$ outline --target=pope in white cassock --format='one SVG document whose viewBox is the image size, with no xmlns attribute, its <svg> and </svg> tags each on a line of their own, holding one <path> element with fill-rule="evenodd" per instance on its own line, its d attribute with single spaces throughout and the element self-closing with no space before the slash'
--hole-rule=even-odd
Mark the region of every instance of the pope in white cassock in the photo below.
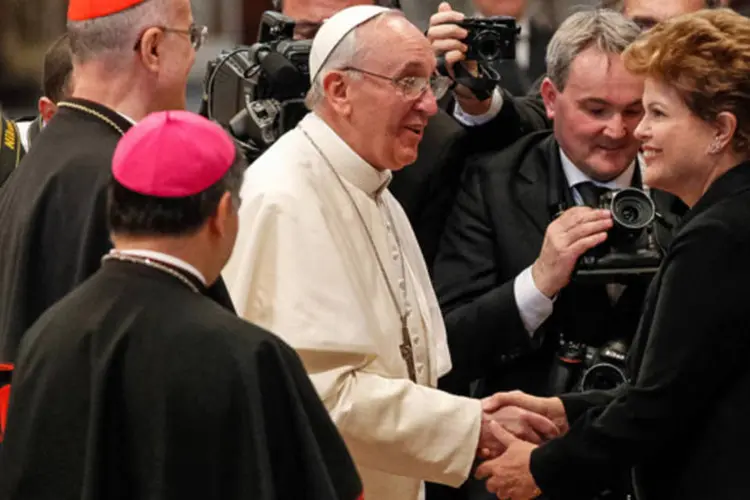
<svg viewBox="0 0 750 500">
<path fill-rule="evenodd" d="M 420 250 L 403 210 L 387 189 L 392 171 L 414 162 L 426 120 L 437 112 L 435 94 L 446 89 L 445 81 L 434 77 L 435 59 L 427 39 L 397 11 L 373 6 L 357 6 L 343 10 L 325 22 L 313 42 L 310 63 L 312 85 L 307 104 L 313 111 L 248 168 L 241 193 L 240 228 L 235 250 L 223 273 L 239 315 L 276 333 L 296 349 L 348 447 L 362 476 L 366 500 L 414 500 L 420 497 L 424 480 L 457 486 L 467 478 L 479 448 L 497 449 L 485 422 L 499 419 L 516 434 L 554 432 L 554 424 L 533 414 L 484 414 L 479 400 L 456 396 L 435 389 L 439 377 L 451 370 L 444 325 Z"/>
</svg>

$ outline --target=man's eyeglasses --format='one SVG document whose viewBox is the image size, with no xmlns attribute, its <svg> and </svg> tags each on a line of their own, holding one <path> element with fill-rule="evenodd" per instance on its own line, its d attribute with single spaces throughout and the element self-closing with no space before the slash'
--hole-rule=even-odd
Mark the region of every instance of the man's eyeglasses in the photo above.
<svg viewBox="0 0 750 500">
<path fill-rule="evenodd" d="M 176 29 L 163 26 L 155 26 L 156 28 L 161 30 L 166 33 L 173 33 L 187 35 L 194 50 L 197 51 L 205 44 L 208 36 L 208 26 L 193 24 L 187 29 Z M 140 47 L 142 34 L 134 46 L 134 50 L 138 50 Z"/>
<path fill-rule="evenodd" d="M 396 78 L 383 75 L 354 67 L 346 67 L 342 70 L 350 71 L 354 71 L 378 78 L 391 82 L 402 94 L 406 99 L 416 99 L 422 96 L 429 87 L 437 100 L 441 99 L 453 85 L 453 80 L 447 77 L 435 74 L 429 77 L 407 76 Z"/>
</svg>

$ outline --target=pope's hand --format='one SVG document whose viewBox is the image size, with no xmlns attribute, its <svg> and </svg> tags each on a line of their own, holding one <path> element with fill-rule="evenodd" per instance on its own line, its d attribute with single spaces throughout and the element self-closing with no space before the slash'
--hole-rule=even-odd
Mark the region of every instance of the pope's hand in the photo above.
<svg viewBox="0 0 750 500">
<path fill-rule="evenodd" d="M 505 405 L 492 411 L 483 411 L 482 424 L 478 448 L 478 455 L 483 458 L 490 458 L 498 456 L 505 451 L 505 446 L 497 440 L 496 435 L 490 428 L 491 423 L 498 424 L 513 435 L 525 441 L 538 444 L 560 435 L 560 430 L 551 420 L 546 417 L 519 407 Z"/>
<path fill-rule="evenodd" d="M 487 478 L 486 487 L 488 491 L 494 494 L 499 498 L 513 500 L 531 500 L 537 498 L 542 492 L 535 482 L 530 470 L 530 461 L 531 453 L 537 446 L 519 439 L 493 421 L 489 426 L 490 431 L 495 437 L 507 450 L 498 457 L 483 463 L 476 470 L 475 477 L 480 480 Z"/>
<path fill-rule="evenodd" d="M 539 397 L 526 394 L 520 391 L 511 391 L 509 392 L 499 392 L 493 395 L 487 397 L 482 400 L 483 410 L 486 412 L 493 412 L 506 406 L 515 406 L 543 416 L 552 421 L 562 434 L 568 431 L 569 425 L 564 406 L 560 398 L 554 397 Z"/>
</svg>

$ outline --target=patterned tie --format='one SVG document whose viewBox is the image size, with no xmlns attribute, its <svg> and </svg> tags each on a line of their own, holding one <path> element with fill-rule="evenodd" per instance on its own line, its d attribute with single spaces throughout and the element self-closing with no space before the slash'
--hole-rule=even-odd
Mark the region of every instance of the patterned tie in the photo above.
<svg viewBox="0 0 750 500">
<path fill-rule="evenodd" d="M 606 193 L 612 190 L 608 188 L 599 186 L 590 181 L 586 181 L 578 184 L 575 186 L 581 196 L 585 205 L 591 207 L 598 207 L 601 196 Z"/>
</svg>

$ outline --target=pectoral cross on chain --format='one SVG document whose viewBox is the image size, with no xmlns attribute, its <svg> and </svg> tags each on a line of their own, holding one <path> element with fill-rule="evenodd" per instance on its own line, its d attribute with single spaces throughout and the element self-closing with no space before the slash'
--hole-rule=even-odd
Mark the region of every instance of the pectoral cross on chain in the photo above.
<svg viewBox="0 0 750 500">
<path fill-rule="evenodd" d="M 399 347 L 402 357 L 406 363 L 409 377 L 413 382 L 417 382 L 414 359 L 410 336 L 406 315 L 401 318 L 402 326 L 402 331 L 401 329 L 403 343 Z"/>
</svg>

